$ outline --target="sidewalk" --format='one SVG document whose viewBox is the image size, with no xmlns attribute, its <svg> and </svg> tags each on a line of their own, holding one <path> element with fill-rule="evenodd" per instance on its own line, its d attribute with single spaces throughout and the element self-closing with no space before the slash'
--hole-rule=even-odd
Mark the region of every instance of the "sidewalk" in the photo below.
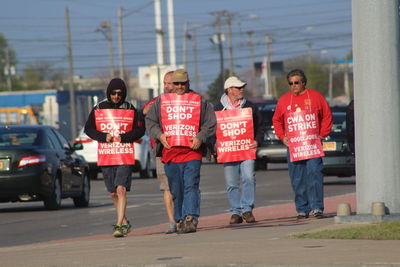
<svg viewBox="0 0 400 267">
<path fill-rule="evenodd" d="M 0 248 L 0 266 L 134 266 L 271 266 L 400 266 L 400 241 L 297 239 L 291 236 L 296 233 L 344 227 L 340 224 L 334 224 L 334 220 L 337 204 L 346 202 L 351 204 L 352 211 L 356 211 L 355 202 L 355 194 L 325 199 L 325 212 L 326 218 L 320 219 L 313 218 L 297 221 L 295 217 L 295 212 L 292 204 L 264 207 L 253 210 L 257 221 L 254 225 L 245 223 L 235 226 L 228 226 L 230 213 L 200 218 L 198 232 L 189 234 L 175 234 L 167 235 L 163 233 L 167 225 L 160 225 L 136 229 L 126 238 L 117 239 L 108 234 L 11 247 Z"/>
</svg>

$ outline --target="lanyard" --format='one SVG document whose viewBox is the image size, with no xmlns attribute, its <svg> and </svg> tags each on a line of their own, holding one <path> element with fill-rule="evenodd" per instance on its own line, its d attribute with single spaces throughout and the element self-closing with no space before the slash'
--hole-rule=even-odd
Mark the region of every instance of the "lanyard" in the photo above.
<svg viewBox="0 0 400 267">
<path fill-rule="evenodd" d="M 309 101 L 308 105 L 307 103 L 305 103 L 306 107 L 307 105 L 310 107 L 308 108 L 311 113 L 312 108 L 311 110 L 311 101 L 308 90 L 306 89 L 307 96 L 309 100 Z M 293 93 L 291 94 L 290 105 L 290 113 L 293 113 L 292 108 Z"/>
</svg>

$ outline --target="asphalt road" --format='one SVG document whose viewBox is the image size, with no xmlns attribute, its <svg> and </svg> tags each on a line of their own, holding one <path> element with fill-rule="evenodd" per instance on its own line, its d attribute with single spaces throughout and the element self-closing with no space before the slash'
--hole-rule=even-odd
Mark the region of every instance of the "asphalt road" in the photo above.
<svg viewBox="0 0 400 267">
<path fill-rule="evenodd" d="M 42 202 L 17 203 L 0 203 L 0 246 L 9 246 L 86 236 L 112 233 L 112 225 L 115 221 L 115 212 L 111 200 L 107 194 L 102 180 L 91 181 L 91 200 L 88 208 L 75 208 L 71 199 L 62 200 L 62 209 L 55 211 L 48 211 L 44 209 Z M 134 176 L 132 190 L 128 195 L 127 217 L 131 220 L 134 228 L 161 224 L 167 221 L 164 208 L 162 194 L 159 190 L 159 182 L 155 179 L 140 179 Z M 256 207 L 268 206 L 292 202 L 293 196 L 287 171 L 286 164 L 270 164 L 268 171 L 256 171 L 257 184 Z M 222 166 L 214 164 L 203 164 L 200 187 L 202 193 L 201 216 L 213 215 L 228 212 L 229 204 L 226 196 Z M 355 192 L 354 177 L 347 178 L 325 177 L 325 197 L 340 195 Z"/>
</svg>

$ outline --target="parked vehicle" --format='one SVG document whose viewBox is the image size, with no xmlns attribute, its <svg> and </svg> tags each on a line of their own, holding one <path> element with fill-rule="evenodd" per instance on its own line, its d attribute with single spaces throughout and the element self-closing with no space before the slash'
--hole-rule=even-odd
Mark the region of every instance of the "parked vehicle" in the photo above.
<svg viewBox="0 0 400 267">
<path fill-rule="evenodd" d="M 13 125 L 22 125 L 20 124 L 29 125 L 39 125 L 37 117 L 33 111 L 34 110 L 30 107 L 8 107 L 6 108 L 0 108 L 0 123 L 2 124 Z"/>
<path fill-rule="evenodd" d="M 287 153 L 287 147 L 276 137 L 274 128 L 272 122 L 272 118 L 274 114 L 276 104 L 266 105 L 261 108 L 260 112 L 263 117 L 265 125 L 266 130 L 265 131 L 263 143 L 258 146 L 256 154 L 255 169 L 267 170 L 268 163 L 286 163 L 287 161 L 286 157 Z"/>
<path fill-rule="evenodd" d="M 88 206 L 90 197 L 90 181 L 88 177 L 88 166 L 84 158 L 78 155 L 75 151 L 82 148 L 81 144 L 71 148 L 67 140 L 56 130 L 50 126 L 36 125 L 6 125 L 0 127 L 0 202 L 33 201 L 43 201 L 46 209 L 55 210 L 60 208 L 62 198 L 72 197 L 75 207 L 84 207 Z"/>
<path fill-rule="evenodd" d="M 331 132 L 323 141 L 323 148 L 325 155 L 323 158 L 323 165 L 324 163 L 323 173 L 327 176 L 332 176 L 347 177 L 355 175 L 355 155 L 351 151 L 348 142 L 346 128 L 346 112 L 332 112 L 333 120 L 333 124 Z"/>
<path fill-rule="evenodd" d="M 146 135 L 134 143 L 135 159 L 134 172 L 139 172 L 141 178 L 156 177 L 156 169 L 154 159 L 151 152 L 150 142 L 150 138 Z M 84 129 L 82 128 L 77 138 L 75 139 L 74 144 L 82 144 L 83 149 L 77 152 L 77 153 L 85 158 L 89 165 L 89 175 L 90 179 L 97 179 L 98 173 L 102 170 L 97 165 L 97 154 L 98 142 L 94 140 L 89 137 L 84 133 Z"/>
</svg>

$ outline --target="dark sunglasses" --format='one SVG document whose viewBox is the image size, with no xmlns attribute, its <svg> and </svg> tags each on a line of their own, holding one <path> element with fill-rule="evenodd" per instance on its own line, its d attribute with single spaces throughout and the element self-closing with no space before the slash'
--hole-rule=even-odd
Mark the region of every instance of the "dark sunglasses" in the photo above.
<svg viewBox="0 0 400 267">
<path fill-rule="evenodd" d="M 188 83 L 186 82 L 173 82 L 174 85 L 185 85 Z"/>
<path fill-rule="evenodd" d="M 115 96 L 114 95 L 122 96 L 122 92 L 118 91 L 112 91 L 111 94 L 111 95 Z"/>
<path fill-rule="evenodd" d="M 297 85 L 301 83 L 300 81 L 297 81 L 293 82 L 289 82 L 289 86 L 290 85 L 296 84 Z"/>
</svg>

